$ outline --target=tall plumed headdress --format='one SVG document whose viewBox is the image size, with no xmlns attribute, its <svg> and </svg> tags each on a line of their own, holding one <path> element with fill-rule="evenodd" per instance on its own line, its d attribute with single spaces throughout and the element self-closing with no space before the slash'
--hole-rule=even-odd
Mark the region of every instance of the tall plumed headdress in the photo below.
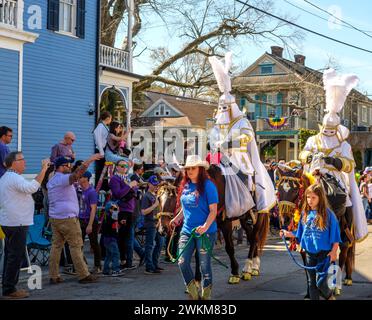
<svg viewBox="0 0 372 320">
<path fill-rule="evenodd" d="M 227 52 L 225 55 L 225 61 L 224 65 L 218 58 L 214 56 L 209 58 L 209 61 L 212 67 L 220 92 L 223 93 L 219 100 L 219 104 L 218 111 L 216 115 L 216 124 L 227 124 L 234 119 L 240 116 L 244 115 L 240 110 L 235 101 L 235 97 L 229 93 L 232 89 L 231 82 L 231 78 L 229 74 L 230 69 L 232 64 L 232 52 Z"/>
</svg>

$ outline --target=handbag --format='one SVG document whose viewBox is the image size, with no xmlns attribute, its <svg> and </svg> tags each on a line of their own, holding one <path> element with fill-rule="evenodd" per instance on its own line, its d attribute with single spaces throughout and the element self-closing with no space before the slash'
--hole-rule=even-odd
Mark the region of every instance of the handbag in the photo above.
<svg viewBox="0 0 372 320">
<path fill-rule="evenodd" d="M 335 177 L 327 173 L 321 177 L 320 182 L 324 190 L 329 204 L 332 210 L 339 219 L 345 214 L 346 210 L 346 205 L 347 195 L 345 191 L 339 184 Z"/>
</svg>

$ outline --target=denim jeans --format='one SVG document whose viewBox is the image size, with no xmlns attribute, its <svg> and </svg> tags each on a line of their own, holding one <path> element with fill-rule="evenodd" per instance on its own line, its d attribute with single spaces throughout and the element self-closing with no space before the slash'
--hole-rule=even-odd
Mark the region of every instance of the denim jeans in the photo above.
<svg viewBox="0 0 372 320">
<path fill-rule="evenodd" d="M 105 244 L 106 254 L 104 262 L 103 273 L 109 273 L 110 271 L 110 262 L 112 265 L 112 270 L 115 271 L 120 271 L 120 255 L 118 246 L 117 241 L 113 241 L 108 244 Z"/>
<path fill-rule="evenodd" d="M 182 233 L 179 241 L 179 245 L 178 249 L 180 253 L 183 249 L 184 250 L 179 260 L 178 264 L 182 273 L 186 287 L 194 278 L 194 274 L 191 267 L 191 259 L 194 252 L 196 250 L 198 254 L 200 263 L 200 267 L 202 275 L 202 288 L 206 288 L 212 285 L 212 279 L 211 258 L 209 254 L 201 247 L 202 243 L 200 238 L 193 238 L 193 239 L 185 249 L 185 247 L 191 236 L 183 233 Z M 216 233 L 207 234 L 212 250 L 216 239 Z"/>
<path fill-rule="evenodd" d="M 163 247 L 164 241 L 165 240 L 156 230 L 155 226 L 146 226 L 145 229 L 145 260 L 146 270 L 154 270 L 159 267 L 158 266 L 159 259 L 162 247 Z"/>
<path fill-rule="evenodd" d="M 317 285 L 318 275 L 316 270 L 306 270 L 308 277 L 308 285 L 310 297 L 311 300 L 319 300 L 320 295 L 327 299 L 331 296 L 332 290 L 328 286 L 327 280 L 321 282 L 319 286 Z M 320 251 L 319 253 L 313 254 L 306 251 L 306 266 L 312 267 L 323 261 L 328 256 L 329 251 Z"/>
</svg>

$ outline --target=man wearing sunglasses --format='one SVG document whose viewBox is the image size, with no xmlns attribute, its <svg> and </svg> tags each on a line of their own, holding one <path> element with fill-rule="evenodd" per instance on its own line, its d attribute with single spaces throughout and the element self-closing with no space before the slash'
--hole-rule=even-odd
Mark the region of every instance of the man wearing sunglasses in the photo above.
<svg viewBox="0 0 372 320">
<path fill-rule="evenodd" d="M 11 142 L 13 135 L 12 129 L 8 127 L 4 126 L 0 127 L 0 178 L 6 172 L 5 161 L 6 156 L 10 153 L 10 150 L 8 146 Z"/>
<path fill-rule="evenodd" d="M 47 186 L 49 201 L 49 214 L 52 227 L 53 237 L 49 261 L 49 269 L 50 283 L 57 284 L 63 281 L 59 272 L 59 265 L 62 249 L 66 241 L 69 246 L 73 263 L 79 278 L 79 283 L 91 283 L 96 281 L 96 277 L 92 276 L 89 272 L 83 257 L 82 246 L 83 248 L 82 234 L 78 217 L 79 215 L 79 205 L 76 191 L 73 184 L 81 178 L 88 168 L 91 163 L 102 158 L 101 154 L 95 154 L 85 161 L 71 174 L 71 165 L 73 161 L 71 158 L 63 157 L 57 158 L 55 162 L 55 175 L 48 181 Z"/>
<path fill-rule="evenodd" d="M 71 158 L 75 160 L 76 156 L 75 153 L 72 148 L 72 145 L 76 139 L 76 137 L 74 133 L 69 131 L 65 133 L 64 138 L 62 141 L 53 146 L 51 150 L 51 154 L 50 158 L 51 162 L 55 162 L 55 160 L 59 157 L 67 157 Z"/>
<path fill-rule="evenodd" d="M 120 227 L 118 241 L 122 269 L 134 269 L 133 261 L 134 239 L 134 222 L 133 217 L 136 206 L 136 201 L 138 181 L 129 181 L 128 176 L 129 164 L 129 160 L 119 160 L 116 164 L 115 172 L 114 176 L 110 179 L 109 186 L 112 192 L 113 200 L 119 200 L 119 219 L 118 219 Z"/>
</svg>

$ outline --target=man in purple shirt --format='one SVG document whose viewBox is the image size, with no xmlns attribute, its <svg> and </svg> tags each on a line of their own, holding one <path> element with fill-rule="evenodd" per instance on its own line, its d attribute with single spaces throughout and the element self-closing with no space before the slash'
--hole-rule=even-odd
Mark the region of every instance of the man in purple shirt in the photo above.
<svg viewBox="0 0 372 320">
<path fill-rule="evenodd" d="M 83 245 L 82 237 L 79 220 L 79 205 L 76 191 L 74 184 L 86 171 L 91 163 L 101 158 L 101 155 L 95 154 L 85 161 L 71 174 L 71 158 L 63 157 L 57 158 L 55 162 L 55 174 L 49 181 L 47 185 L 49 201 L 49 213 L 53 236 L 49 262 L 49 267 L 50 283 L 57 284 L 63 281 L 59 273 L 59 265 L 62 249 L 66 241 L 69 245 L 70 251 L 74 266 L 78 274 L 80 283 L 90 283 L 94 282 L 98 279 L 91 275 L 84 260 L 82 249 Z"/>
<path fill-rule="evenodd" d="M 75 159 L 76 156 L 72 148 L 72 145 L 76 139 L 75 134 L 72 132 L 66 132 L 63 140 L 52 147 L 51 152 L 50 161 L 54 163 L 57 158 L 62 157 L 69 157 L 73 159 Z"/>
<path fill-rule="evenodd" d="M 10 153 L 10 151 L 7 145 L 10 144 L 13 136 L 13 133 L 11 128 L 5 126 L 1 126 L 3 127 L 0 127 L 0 178 L 6 172 L 5 161 L 6 156 Z"/>
<path fill-rule="evenodd" d="M 121 160 L 116 163 L 115 175 L 110 179 L 109 186 L 112 192 L 113 200 L 119 200 L 119 213 L 118 220 L 120 225 L 118 241 L 121 263 L 121 268 L 126 269 L 134 269 L 133 262 L 134 230 L 133 215 L 136 205 L 136 200 L 138 181 L 129 181 L 127 174 L 129 167 L 129 161 Z M 126 261 L 124 265 L 124 260 Z"/>
<path fill-rule="evenodd" d="M 79 180 L 78 195 L 80 194 L 79 204 L 80 210 L 79 217 L 82 235 L 83 243 L 87 234 L 88 235 L 91 246 L 93 250 L 94 256 L 95 273 L 101 273 L 101 250 L 98 241 L 98 228 L 97 209 L 98 195 L 95 189 L 90 184 L 90 179 L 93 175 L 87 170 Z"/>
</svg>

